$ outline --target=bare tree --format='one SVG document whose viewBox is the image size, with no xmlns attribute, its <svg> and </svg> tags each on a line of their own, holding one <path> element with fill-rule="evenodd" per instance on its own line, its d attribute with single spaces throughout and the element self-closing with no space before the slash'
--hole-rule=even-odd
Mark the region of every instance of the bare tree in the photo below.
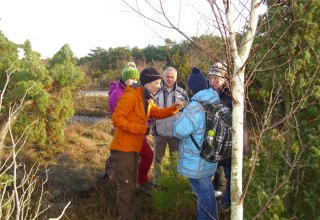
<svg viewBox="0 0 320 220">
<path fill-rule="evenodd" d="M 0 188 L 1 192 L 0 197 L 0 219 L 38 219 L 46 213 L 50 206 L 43 207 L 43 200 L 46 194 L 45 187 L 48 177 L 46 168 L 40 176 L 40 165 L 34 165 L 30 168 L 27 168 L 25 164 L 18 161 L 18 155 L 27 140 L 27 131 L 35 122 L 29 125 L 20 136 L 19 138 L 16 138 L 12 131 L 12 127 L 19 114 L 28 103 L 23 103 L 27 93 L 31 88 L 29 88 L 18 105 L 8 106 L 7 120 L 2 118 L 1 121 L 5 122 L 1 128 L 0 157 Z M 0 95 L 0 113 L 2 116 L 3 104 L 3 100 L 10 77 L 15 71 L 12 65 L 6 72 L 6 81 Z M 53 219 L 61 219 L 66 209 L 70 205 L 70 201 L 65 207 L 62 213 L 59 217 Z"/>
</svg>

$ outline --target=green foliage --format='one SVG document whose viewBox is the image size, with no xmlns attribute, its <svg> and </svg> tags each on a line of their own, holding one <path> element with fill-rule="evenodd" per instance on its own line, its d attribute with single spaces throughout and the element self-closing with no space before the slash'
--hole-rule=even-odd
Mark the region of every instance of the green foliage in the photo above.
<svg viewBox="0 0 320 220">
<path fill-rule="evenodd" d="M 286 180 L 285 171 L 285 163 L 282 159 L 282 152 L 285 147 L 283 138 L 278 136 L 278 131 L 275 129 L 265 133 L 263 141 L 260 151 L 259 160 L 255 166 L 255 170 L 244 205 L 245 215 L 245 219 L 252 219 L 264 206 L 266 210 L 262 215 L 262 219 L 267 218 L 267 216 L 272 216 L 276 219 L 281 219 L 284 215 L 286 210 L 283 198 L 290 190 L 289 182 L 285 181 L 283 187 L 276 192 L 274 192 L 275 186 L 280 182 Z M 251 167 L 250 161 L 245 163 L 244 171 L 248 171 L 250 165 Z M 266 207 L 265 207 L 266 203 L 270 198 L 272 194 L 273 197 Z M 247 176 L 246 172 L 243 176 Z"/>
<path fill-rule="evenodd" d="M 50 70 L 52 78 L 57 82 L 58 82 L 61 87 L 65 87 L 69 86 L 73 89 L 75 89 L 75 86 L 80 83 L 80 82 L 83 78 L 82 74 L 79 72 L 75 66 L 72 66 L 67 63 L 65 64 L 57 64 L 53 66 Z"/>
<path fill-rule="evenodd" d="M 319 126 L 320 120 L 318 116 L 320 112 L 319 99 L 320 74 L 319 67 L 320 43 L 316 36 L 320 34 L 320 19 L 317 13 L 320 9 L 320 2 L 315 0 L 308 1 L 303 0 L 291 2 L 282 2 L 276 7 L 270 8 L 268 15 L 262 21 L 261 35 L 257 38 L 256 45 L 260 45 L 258 52 L 251 60 L 253 67 L 256 63 L 261 62 L 255 80 L 250 89 L 250 98 L 259 118 L 267 118 L 266 111 L 269 106 L 269 100 L 279 95 L 276 101 L 267 125 L 272 125 L 287 116 L 291 118 L 270 131 L 264 136 L 262 146 L 260 146 L 259 159 L 249 191 L 249 195 L 245 203 L 248 217 L 249 219 L 257 213 L 272 194 L 275 185 L 290 176 L 281 189 L 276 193 L 264 212 L 262 217 L 272 216 L 277 219 L 288 219 L 294 217 L 301 219 L 316 219 L 320 214 L 320 210 L 315 208 L 315 204 L 319 203 L 319 178 L 319 155 L 315 152 L 319 151 Z M 295 158 L 299 160 L 293 172 L 289 174 L 291 163 Z M 270 26 L 276 28 L 268 38 L 264 38 L 266 32 Z M 298 111 L 293 115 L 289 115 L 293 106 Z M 270 0 L 267 5 L 271 5 L 276 1 Z M 311 210 L 305 213 L 300 210 Z M 257 208 L 255 202 L 260 205 Z M 281 25 L 277 25 L 281 21 Z"/>
<path fill-rule="evenodd" d="M 88 56 L 79 59 L 78 63 L 81 69 L 83 69 L 87 77 L 91 79 L 92 84 L 86 85 L 88 89 L 94 88 L 107 89 L 109 80 L 110 81 L 118 79 L 123 68 L 128 61 L 134 61 L 140 70 L 145 67 L 151 65 L 157 66 L 158 62 L 160 67 L 174 66 L 178 71 L 178 84 L 183 88 L 193 66 L 199 66 L 206 74 L 211 66 L 216 60 L 209 60 L 208 55 L 222 59 L 225 57 L 222 38 L 215 36 L 205 35 L 198 37 L 194 37 L 193 41 L 202 46 L 204 51 L 200 50 L 187 40 L 177 43 L 168 39 L 165 40 L 165 46 L 158 46 L 150 45 L 142 49 L 135 47 L 131 49 L 126 47 L 109 48 L 108 50 L 98 47 L 91 52 Z"/>
<path fill-rule="evenodd" d="M 133 47 L 131 51 L 132 53 L 133 60 L 144 60 L 144 56 L 145 56 L 143 53 L 142 49 L 141 49 L 137 47 Z"/>
<path fill-rule="evenodd" d="M 171 55 L 171 63 L 177 70 L 179 74 L 177 80 L 178 85 L 184 88 L 186 88 L 186 85 L 187 79 L 190 73 L 190 71 L 192 68 L 192 64 L 189 62 L 190 58 L 188 55 L 189 54 L 185 54 L 181 55 L 178 50 L 175 54 Z"/>
<path fill-rule="evenodd" d="M 8 187 L 12 186 L 13 180 L 13 176 L 8 174 L 9 173 L 1 172 L 0 175 L 0 190 L 6 187 Z"/>
<path fill-rule="evenodd" d="M 3 47 L 0 51 L 4 52 L 1 57 L 0 67 L 8 69 L 1 69 L 1 87 L 7 79 L 6 71 L 12 72 L 6 91 L 3 106 L 5 106 L 1 111 L 3 122 L 8 118 L 9 105 L 14 109 L 21 105 L 19 115 L 19 117 L 12 119 L 11 123 L 15 125 L 12 128 L 15 137 L 19 137 L 29 125 L 34 124 L 28 131 L 29 135 L 29 141 L 36 142 L 38 146 L 43 146 L 50 141 L 59 141 L 63 140 L 64 132 L 64 128 L 67 122 L 74 113 L 73 108 L 72 93 L 77 90 L 84 77 L 83 73 L 77 68 L 75 59 L 71 50 L 68 45 L 64 45 L 61 49 L 49 62 L 49 66 L 46 66 L 39 53 L 32 51 L 31 42 L 27 40 L 23 45 L 20 45 L 24 52 L 23 56 L 19 61 L 17 46 L 9 41 L 1 33 L 0 38 Z M 10 64 L 12 66 L 9 70 Z"/>
<path fill-rule="evenodd" d="M 142 51 L 145 56 L 145 57 L 147 63 L 152 63 L 154 61 L 166 61 L 167 56 L 166 47 L 164 46 L 158 46 L 158 47 L 151 45 L 148 46 L 142 50 Z"/>
<path fill-rule="evenodd" d="M 175 154 L 169 159 L 167 154 L 161 165 L 162 169 L 161 175 L 158 183 L 161 189 L 152 192 L 152 196 L 153 202 L 155 208 L 160 214 L 164 214 L 167 218 L 171 218 L 168 216 L 173 216 L 172 219 L 182 213 L 187 214 L 184 216 L 188 216 L 189 211 L 190 215 L 194 209 L 195 205 L 195 195 L 193 194 L 187 178 L 177 173 L 177 154 Z"/>
<path fill-rule="evenodd" d="M 5 81 L 5 77 L 7 77 L 3 74 L 8 70 L 11 65 L 18 61 L 18 46 L 14 43 L 7 39 L 4 34 L 0 31 L 0 73 L 1 71 L 0 78 L 0 88 L 3 88 Z"/>
</svg>

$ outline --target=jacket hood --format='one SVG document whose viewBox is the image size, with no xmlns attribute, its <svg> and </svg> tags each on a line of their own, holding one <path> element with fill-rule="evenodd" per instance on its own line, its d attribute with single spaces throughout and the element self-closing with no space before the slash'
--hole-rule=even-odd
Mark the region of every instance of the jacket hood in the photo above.
<svg viewBox="0 0 320 220">
<path fill-rule="evenodd" d="M 207 89 L 201 90 L 194 95 L 191 99 L 193 101 L 200 101 L 208 103 L 215 103 L 217 98 L 219 96 L 217 92 L 211 88 Z"/>
<path fill-rule="evenodd" d="M 144 90 L 143 86 L 139 83 L 135 83 L 130 86 L 126 87 L 124 92 L 127 93 L 125 92 L 129 92 L 137 94 L 140 99 L 140 96 L 138 95 L 140 92 L 140 90 L 143 94 Z M 141 98 L 143 98 L 142 96 Z"/>
</svg>

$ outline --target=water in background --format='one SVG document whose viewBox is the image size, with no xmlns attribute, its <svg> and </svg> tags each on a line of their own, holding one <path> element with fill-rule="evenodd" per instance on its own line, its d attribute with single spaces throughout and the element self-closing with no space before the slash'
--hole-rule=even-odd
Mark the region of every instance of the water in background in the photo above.
<svg viewBox="0 0 320 220">
<path fill-rule="evenodd" d="M 106 118 L 106 117 L 89 116 L 86 116 L 76 115 L 72 117 L 69 121 L 69 123 L 81 122 L 82 123 L 93 123 Z"/>
<path fill-rule="evenodd" d="M 90 116 L 75 115 L 70 119 L 69 123 L 81 122 L 84 123 L 93 123 L 105 118 L 106 117 Z M 80 91 L 80 95 L 87 96 L 108 96 L 109 91 Z"/>
<path fill-rule="evenodd" d="M 109 91 L 80 91 L 80 94 L 84 96 L 108 96 Z"/>
</svg>

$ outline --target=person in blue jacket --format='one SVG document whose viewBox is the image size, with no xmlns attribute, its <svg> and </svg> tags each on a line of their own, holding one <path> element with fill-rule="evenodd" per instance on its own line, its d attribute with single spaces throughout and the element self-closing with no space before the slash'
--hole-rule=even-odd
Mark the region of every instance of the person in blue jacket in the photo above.
<svg viewBox="0 0 320 220">
<path fill-rule="evenodd" d="M 191 187 L 197 198 L 197 220 L 214 219 L 218 219 L 217 208 L 214 189 L 212 182 L 212 178 L 217 169 L 217 163 L 208 162 L 200 157 L 200 152 L 191 140 L 190 135 L 192 134 L 196 142 L 201 146 L 203 141 L 205 130 L 205 113 L 203 108 L 199 101 L 207 103 L 214 103 L 220 101 L 218 93 L 208 86 L 208 82 L 199 68 L 193 67 L 192 72 L 187 81 L 188 88 L 192 91 L 193 95 L 191 99 L 191 103 L 185 108 L 173 125 L 173 134 L 179 141 L 179 150 L 177 171 L 184 176 L 188 177 Z"/>
</svg>

